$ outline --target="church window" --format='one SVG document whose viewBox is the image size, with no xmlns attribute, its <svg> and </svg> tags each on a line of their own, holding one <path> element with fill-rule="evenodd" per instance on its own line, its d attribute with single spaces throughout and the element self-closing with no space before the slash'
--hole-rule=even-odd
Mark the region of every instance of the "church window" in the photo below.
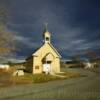
<svg viewBox="0 0 100 100">
<path fill-rule="evenodd" d="M 49 39 L 50 38 L 46 37 L 46 41 L 49 41 Z"/>
</svg>

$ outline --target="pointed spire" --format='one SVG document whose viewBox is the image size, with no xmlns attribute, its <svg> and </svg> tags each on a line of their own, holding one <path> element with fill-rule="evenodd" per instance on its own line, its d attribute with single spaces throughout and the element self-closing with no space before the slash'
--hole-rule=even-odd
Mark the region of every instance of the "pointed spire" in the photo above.
<svg viewBox="0 0 100 100">
<path fill-rule="evenodd" d="M 43 31 L 48 32 L 48 23 L 45 23 L 45 30 Z"/>
<path fill-rule="evenodd" d="M 48 24 L 49 23 L 45 23 L 45 26 L 43 34 L 43 38 L 45 43 L 50 43 L 50 39 L 51 35 L 48 30 L 48 26 L 47 28 Z"/>
</svg>

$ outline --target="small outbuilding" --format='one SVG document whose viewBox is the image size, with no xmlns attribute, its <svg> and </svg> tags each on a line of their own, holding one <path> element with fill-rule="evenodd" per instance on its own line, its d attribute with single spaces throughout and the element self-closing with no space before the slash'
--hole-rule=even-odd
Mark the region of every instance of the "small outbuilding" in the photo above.
<svg viewBox="0 0 100 100">
<path fill-rule="evenodd" d="M 14 63 L 10 64 L 10 67 L 13 73 L 11 74 L 14 76 L 23 76 L 24 75 L 25 65 L 24 66 L 25 62 L 21 62 L 23 63 Z"/>
<path fill-rule="evenodd" d="M 17 69 L 17 70 L 13 72 L 13 76 L 24 76 L 24 70 L 22 69 Z"/>
</svg>

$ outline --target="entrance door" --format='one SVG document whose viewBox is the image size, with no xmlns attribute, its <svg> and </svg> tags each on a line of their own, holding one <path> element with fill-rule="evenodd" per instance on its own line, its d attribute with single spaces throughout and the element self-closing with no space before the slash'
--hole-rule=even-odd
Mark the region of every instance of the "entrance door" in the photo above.
<svg viewBox="0 0 100 100">
<path fill-rule="evenodd" d="M 43 64 L 43 72 L 47 73 L 46 74 L 50 73 L 51 65 L 46 63 L 47 64 Z"/>
</svg>

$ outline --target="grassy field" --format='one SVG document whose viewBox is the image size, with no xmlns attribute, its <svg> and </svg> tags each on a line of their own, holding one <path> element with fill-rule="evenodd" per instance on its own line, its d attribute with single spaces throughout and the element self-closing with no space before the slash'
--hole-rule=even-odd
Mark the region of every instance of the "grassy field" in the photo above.
<svg viewBox="0 0 100 100">
<path fill-rule="evenodd" d="M 67 68 L 63 70 L 68 73 L 63 73 L 60 75 L 66 75 L 64 74 L 72 75 L 74 73 L 81 73 L 81 75 L 84 75 L 88 77 L 79 77 L 75 78 L 59 79 L 55 81 L 43 82 L 45 83 L 28 84 L 16 85 L 9 87 L 5 88 L 1 88 L 0 91 L 0 100 L 52 100 L 50 99 L 55 100 L 100 100 L 100 69 L 94 69 L 97 70 L 96 72 L 80 68 L 71 68 L 67 69 Z M 33 76 L 26 73 L 27 76 L 33 79 Z M 22 79 L 22 78 L 26 78 L 23 80 L 27 80 L 27 78 L 25 77 L 18 77 Z M 37 76 L 39 75 L 35 76 L 34 77 L 39 77 Z M 40 75 L 39 76 L 40 78 Z M 36 79 L 37 81 L 37 78 Z"/>
<path fill-rule="evenodd" d="M 63 73 L 59 73 L 55 75 L 50 75 L 40 74 L 36 74 L 34 75 L 30 73 L 25 73 L 25 75 L 23 76 L 12 76 L 12 72 L 10 71 L 4 71 L 0 72 L 0 87 L 3 87 L 13 85 L 28 84 L 38 83 L 42 83 L 50 81 L 58 80 L 62 80 L 70 78 L 80 77 L 82 75 L 80 73 L 72 72 L 66 72 L 66 71 Z"/>
<path fill-rule="evenodd" d="M 29 73 L 25 73 L 25 75 L 23 76 L 15 76 L 11 78 L 11 82 L 12 81 L 16 84 L 21 84 L 34 83 L 41 83 L 50 81 L 59 79 L 59 77 L 54 76 L 50 75 L 40 74 L 33 75 Z"/>
<path fill-rule="evenodd" d="M 10 81 L 14 84 L 24 84 L 37 83 L 42 83 L 50 81 L 59 80 L 61 80 L 75 77 L 79 77 L 81 75 L 78 73 L 72 73 L 68 72 L 66 73 L 60 73 L 55 76 L 56 75 L 49 75 L 41 74 L 37 74 L 33 75 L 29 73 L 25 73 L 25 75 L 23 76 L 15 76 L 10 78 Z M 62 77 L 63 76 L 65 77 Z"/>
</svg>

